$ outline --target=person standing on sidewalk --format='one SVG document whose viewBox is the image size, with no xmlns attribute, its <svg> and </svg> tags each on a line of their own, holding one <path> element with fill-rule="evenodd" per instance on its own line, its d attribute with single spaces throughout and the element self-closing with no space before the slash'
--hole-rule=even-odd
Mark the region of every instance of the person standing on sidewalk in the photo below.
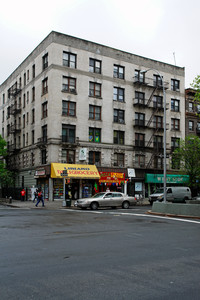
<svg viewBox="0 0 200 300">
<path fill-rule="evenodd" d="M 26 193 L 24 189 L 22 189 L 21 194 L 21 201 L 25 201 L 25 197 Z"/>
<path fill-rule="evenodd" d="M 40 190 L 38 191 L 37 202 L 35 206 L 37 207 L 41 200 L 42 204 L 42 207 L 44 207 L 44 202 L 43 197 L 42 190 Z"/>
</svg>

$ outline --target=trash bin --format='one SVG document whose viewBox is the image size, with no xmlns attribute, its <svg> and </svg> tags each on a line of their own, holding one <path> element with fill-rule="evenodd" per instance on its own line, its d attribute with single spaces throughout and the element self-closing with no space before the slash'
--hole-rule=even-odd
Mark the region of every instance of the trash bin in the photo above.
<svg viewBox="0 0 200 300">
<path fill-rule="evenodd" d="M 71 207 L 71 199 L 66 199 L 66 205 L 67 207 Z"/>
</svg>

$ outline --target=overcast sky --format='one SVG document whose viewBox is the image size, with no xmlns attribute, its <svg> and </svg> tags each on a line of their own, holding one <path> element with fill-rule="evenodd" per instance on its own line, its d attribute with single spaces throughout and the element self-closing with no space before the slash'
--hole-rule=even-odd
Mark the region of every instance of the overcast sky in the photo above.
<svg viewBox="0 0 200 300">
<path fill-rule="evenodd" d="M 194 0 L 91 0 L 58 0 L 54 1 L 40 0 L 35 0 L 30 2 L 26 0 L 1 1 L 0 20 L 0 34 L 1 38 L 0 57 L 0 84 L 5 80 L 30 53 L 52 30 L 78 37 L 109 46 L 132 53 L 179 66 L 185 68 L 185 87 L 189 87 L 193 80 L 200 72 L 200 40 L 199 35 L 200 21 L 200 0 Z"/>
</svg>

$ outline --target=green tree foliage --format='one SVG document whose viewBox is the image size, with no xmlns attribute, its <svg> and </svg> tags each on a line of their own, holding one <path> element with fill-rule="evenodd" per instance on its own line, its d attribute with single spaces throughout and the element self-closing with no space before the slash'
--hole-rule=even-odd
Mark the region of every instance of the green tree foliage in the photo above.
<svg viewBox="0 0 200 300">
<path fill-rule="evenodd" d="M 200 179 L 200 138 L 194 135 L 190 135 L 185 138 L 185 140 L 180 140 L 180 147 L 176 149 L 173 153 L 173 159 L 176 160 L 177 164 L 179 164 L 180 168 L 185 174 L 189 175 L 190 181 L 189 185 L 193 191 L 196 190 L 199 185 Z"/>
<path fill-rule="evenodd" d="M 195 89 L 196 93 L 194 99 L 199 105 L 200 103 L 200 75 L 196 76 L 191 85 L 191 87 Z"/>
<path fill-rule="evenodd" d="M 7 185 L 11 185 L 13 182 L 13 173 L 6 169 L 5 158 L 7 154 L 6 143 L 6 142 L 2 137 L 0 134 L 0 184 L 3 186 Z"/>
</svg>

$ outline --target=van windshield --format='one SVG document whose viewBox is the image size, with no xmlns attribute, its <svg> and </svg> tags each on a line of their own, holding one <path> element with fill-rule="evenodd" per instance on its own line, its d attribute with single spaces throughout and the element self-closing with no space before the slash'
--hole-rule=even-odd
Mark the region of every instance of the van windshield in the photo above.
<svg viewBox="0 0 200 300">
<path fill-rule="evenodd" d="M 163 193 L 164 191 L 164 189 L 162 188 L 158 188 L 160 189 L 157 189 L 155 193 Z"/>
</svg>

